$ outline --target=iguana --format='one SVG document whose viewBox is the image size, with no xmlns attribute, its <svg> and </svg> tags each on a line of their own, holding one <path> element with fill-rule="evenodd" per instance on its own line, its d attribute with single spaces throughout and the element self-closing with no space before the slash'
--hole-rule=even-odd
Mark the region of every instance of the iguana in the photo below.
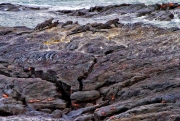
<svg viewBox="0 0 180 121">
<path fill-rule="evenodd" d="M 55 27 L 59 24 L 59 20 L 58 20 L 53 23 L 52 24 L 52 20 L 55 18 L 51 18 L 47 20 L 46 20 L 43 22 L 37 25 L 33 30 L 29 31 L 21 32 L 16 35 L 19 35 L 26 34 L 34 32 L 41 31 L 47 29 L 49 29 Z"/>
<path fill-rule="evenodd" d="M 37 25 L 34 29 L 35 30 L 41 30 L 45 28 L 50 26 L 51 25 L 54 18 L 49 18 L 51 19 L 46 20 L 43 22 Z"/>
<path fill-rule="evenodd" d="M 48 26 L 48 29 L 50 29 L 54 27 L 57 27 L 58 23 L 59 25 L 59 20 L 56 21 Z"/>
<path fill-rule="evenodd" d="M 67 34 L 67 36 L 66 37 L 70 35 L 71 35 L 84 32 L 88 31 L 92 31 L 93 33 L 93 34 L 97 32 L 108 32 L 106 31 L 102 31 L 97 29 L 93 27 L 92 27 L 90 23 L 88 23 L 88 24 L 80 26 L 71 31 L 71 33 Z"/>
<path fill-rule="evenodd" d="M 73 23 L 73 21 L 68 21 L 66 22 L 60 27 L 63 28 L 68 25 L 72 25 Z"/>
<path fill-rule="evenodd" d="M 117 17 L 116 19 L 110 20 L 103 24 L 104 23 L 95 23 L 91 24 L 91 26 L 97 29 L 111 29 L 113 24 L 115 27 L 118 27 L 119 21 L 118 23 L 119 19 Z"/>
</svg>

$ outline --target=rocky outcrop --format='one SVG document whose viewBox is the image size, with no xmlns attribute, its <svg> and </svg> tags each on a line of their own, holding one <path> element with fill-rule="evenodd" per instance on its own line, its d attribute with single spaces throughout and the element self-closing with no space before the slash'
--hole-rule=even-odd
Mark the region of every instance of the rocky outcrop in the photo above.
<svg viewBox="0 0 180 121">
<path fill-rule="evenodd" d="M 163 4 L 148 5 L 142 4 L 124 4 L 116 5 L 102 6 L 98 6 L 92 7 L 89 9 L 72 10 L 60 10 L 56 11 L 56 13 L 61 14 L 66 14 L 70 16 L 79 16 L 88 18 L 91 17 L 98 17 L 105 16 L 113 14 L 116 14 L 120 16 L 126 14 L 130 14 L 134 13 L 137 17 L 145 16 L 146 19 L 151 20 L 169 21 L 171 21 L 174 17 L 174 10 L 177 11 L 175 10 L 180 11 L 178 10 L 180 6 L 178 3 L 165 3 Z"/>
<path fill-rule="evenodd" d="M 116 26 L 112 25 L 110 28 L 104 30 L 108 32 L 99 32 L 93 33 L 90 31 L 85 31 L 67 36 L 70 32 L 83 25 L 73 24 L 61 27 L 59 24 L 55 27 L 37 31 L 24 27 L 18 27 L 14 28 L 6 27 L 0 27 L 0 116 L 5 116 L 8 118 L 1 117 L 2 120 L 30 120 L 31 117 L 34 120 L 46 119 L 51 120 L 65 120 L 80 121 L 94 120 L 99 121 L 103 120 L 114 121 L 122 120 L 123 121 L 142 120 L 146 121 L 163 120 L 179 120 L 180 106 L 180 61 L 179 59 L 180 55 L 179 30 L 165 29 L 150 25 L 141 23 L 129 24 L 123 24 L 118 22 Z M 117 11 L 121 7 L 133 8 L 131 10 L 139 10 L 139 14 L 143 14 L 142 10 L 148 12 L 145 5 L 141 4 L 136 6 L 125 4 L 116 7 Z M 102 12 L 112 9 L 109 5 L 109 8 L 101 7 L 91 8 L 90 11 Z M 158 5 L 148 7 L 151 9 L 158 7 Z"/>
<path fill-rule="evenodd" d="M 75 92 L 71 94 L 71 100 L 74 100 L 78 102 L 79 101 L 87 101 L 97 99 L 100 95 L 100 93 L 98 91 L 94 90 L 90 91 L 83 91 Z"/>
<path fill-rule="evenodd" d="M 0 10 L 3 11 L 16 11 L 14 12 L 25 10 L 36 10 L 47 9 L 45 8 L 35 7 L 31 7 L 20 5 L 13 4 L 9 3 L 1 3 L 0 6 Z"/>
</svg>

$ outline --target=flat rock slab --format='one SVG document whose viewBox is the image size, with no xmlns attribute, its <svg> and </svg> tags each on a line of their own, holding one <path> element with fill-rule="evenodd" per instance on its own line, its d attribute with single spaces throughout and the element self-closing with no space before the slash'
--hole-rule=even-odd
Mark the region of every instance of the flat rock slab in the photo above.
<svg viewBox="0 0 180 121">
<path fill-rule="evenodd" d="M 100 93 L 99 92 L 95 90 L 90 90 L 92 91 L 78 91 L 71 94 L 71 100 L 74 100 L 78 102 L 81 101 L 88 101 L 93 100 L 99 97 L 100 95 Z"/>
<path fill-rule="evenodd" d="M 29 7 L 21 5 L 19 5 L 8 3 L 1 3 L 0 6 L 0 10 L 3 11 L 14 11 L 18 12 L 16 11 L 29 10 L 39 10 L 42 8 L 38 7 Z"/>
<path fill-rule="evenodd" d="M 28 106 L 31 107 L 32 107 L 36 110 L 45 109 L 53 109 L 51 108 L 60 109 L 65 109 L 67 105 L 67 104 L 64 100 L 60 99 L 57 99 L 49 98 L 45 100 L 40 100 L 40 101 L 38 100 L 29 100 L 33 102 L 31 102 L 29 102 Z M 34 102 L 32 101 L 36 101 Z"/>
</svg>

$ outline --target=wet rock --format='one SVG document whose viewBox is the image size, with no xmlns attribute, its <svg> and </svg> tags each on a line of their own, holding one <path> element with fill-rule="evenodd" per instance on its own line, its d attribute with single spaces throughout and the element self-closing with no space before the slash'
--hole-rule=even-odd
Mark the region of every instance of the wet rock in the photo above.
<svg viewBox="0 0 180 121">
<path fill-rule="evenodd" d="M 81 101 L 86 101 L 93 100 L 99 97 L 100 95 L 100 93 L 99 92 L 95 90 L 90 90 L 92 91 L 81 91 L 75 92 L 71 94 L 71 100 L 74 100 L 78 102 Z"/>
<path fill-rule="evenodd" d="M 1 5 L 0 3 L 1 8 L 0 6 L 1 10 L 8 11 L 19 11 L 19 9 L 14 5 L 10 3 L 2 3 Z"/>
<path fill-rule="evenodd" d="M 79 10 L 74 13 L 72 13 L 76 16 L 83 16 L 89 11 L 86 9 L 81 9 Z"/>
<path fill-rule="evenodd" d="M 158 6 L 156 5 L 149 5 L 149 6 L 136 11 L 136 12 L 138 15 L 136 16 L 140 17 L 138 16 L 143 16 L 147 14 L 149 14 L 154 11 L 158 9 Z"/>
<path fill-rule="evenodd" d="M 68 14 L 74 12 L 71 10 L 57 10 L 59 11 L 55 11 L 57 12 L 65 14 Z"/>
<path fill-rule="evenodd" d="M 171 29 L 170 27 L 170 31 L 179 31 L 180 29 L 180 28 L 176 27 L 172 27 Z"/>
<path fill-rule="evenodd" d="M 0 36 L 8 34 L 12 32 L 13 31 L 7 30 L 6 31 L 2 31 L 0 32 Z"/>
<path fill-rule="evenodd" d="M 127 13 L 132 13 L 139 10 L 144 8 L 145 6 L 145 4 L 132 4 L 132 6 L 131 4 L 127 10 Z"/>
<path fill-rule="evenodd" d="M 28 10 L 40 10 L 40 8 L 38 7 L 30 7 L 19 5 L 17 5 L 9 3 L 1 3 L 0 6 L 0 10 L 3 11 L 15 11 Z"/>
<path fill-rule="evenodd" d="M 169 21 L 174 18 L 174 16 L 171 12 L 167 11 L 155 11 L 157 12 L 153 12 L 149 15 L 148 15 L 147 19 L 154 20 L 152 19 L 156 20 L 165 21 Z"/>
</svg>

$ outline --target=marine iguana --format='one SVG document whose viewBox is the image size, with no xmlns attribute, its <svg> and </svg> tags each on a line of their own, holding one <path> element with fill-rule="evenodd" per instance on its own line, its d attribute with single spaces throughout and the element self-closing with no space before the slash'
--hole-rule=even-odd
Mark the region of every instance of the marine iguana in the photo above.
<svg viewBox="0 0 180 121">
<path fill-rule="evenodd" d="M 93 23 L 91 26 L 97 29 L 111 29 L 113 24 L 115 27 L 118 27 L 119 21 L 118 23 L 119 19 L 120 18 L 115 18 L 117 19 L 110 20 L 103 24 L 101 23 Z"/>
<path fill-rule="evenodd" d="M 40 30 L 50 26 L 51 25 L 54 18 L 49 18 L 51 19 L 46 20 L 43 22 L 37 25 L 34 29 L 35 30 Z"/>
<path fill-rule="evenodd" d="M 71 25 L 73 24 L 73 21 L 68 21 L 64 23 L 61 27 L 62 28 L 64 28 L 64 26 Z"/>
<path fill-rule="evenodd" d="M 49 29 L 55 27 L 59 24 L 59 20 L 58 20 L 53 23 L 52 24 L 52 20 L 55 18 L 51 18 L 47 20 L 46 20 L 43 22 L 37 25 L 34 29 L 30 31 L 26 31 L 18 33 L 17 35 L 28 34 L 34 32 L 45 30 L 45 29 Z"/>
<path fill-rule="evenodd" d="M 67 33 L 66 38 L 67 36 L 79 33 L 88 31 L 90 29 L 89 26 L 85 25 L 82 25 L 78 27 L 73 30 L 68 34 Z"/>
<path fill-rule="evenodd" d="M 67 36 L 66 37 L 70 35 L 71 35 L 84 32 L 88 31 L 92 31 L 93 33 L 93 34 L 97 32 L 106 32 L 107 34 L 107 31 L 105 31 L 97 30 L 96 28 L 92 27 L 90 23 L 88 23 L 88 24 L 80 26 L 71 31 L 71 33 L 67 34 Z"/>
<path fill-rule="evenodd" d="M 93 33 L 93 34 L 97 32 L 108 32 L 106 31 L 101 31 L 101 29 L 111 29 L 113 24 L 115 27 L 118 27 L 119 21 L 118 23 L 119 19 L 120 18 L 115 18 L 117 19 L 110 20 L 103 24 L 104 23 L 95 23 L 91 24 L 89 23 L 85 25 L 80 26 L 71 31 L 71 33 L 67 34 L 67 36 L 66 37 L 70 35 L 76 34 L 79 33 L 88 31 L 92 31 Z"/>
<path fill-rule="evenodd" d="M 57 27 L 58 23 L 59 25 L 59 20 L 56 21 L 48 26 L 48 29 L 50 29 L 54 27 Z"/>
<path fill-rule="evenodd" d="M 110 20 L 105 23 L 105 25 L 109 25 L 110 26 L 114 24 L 115 27 L 118 27 L 119 22 L 119 18 L 115 18 L 117 19 Z"/>
</svg>

